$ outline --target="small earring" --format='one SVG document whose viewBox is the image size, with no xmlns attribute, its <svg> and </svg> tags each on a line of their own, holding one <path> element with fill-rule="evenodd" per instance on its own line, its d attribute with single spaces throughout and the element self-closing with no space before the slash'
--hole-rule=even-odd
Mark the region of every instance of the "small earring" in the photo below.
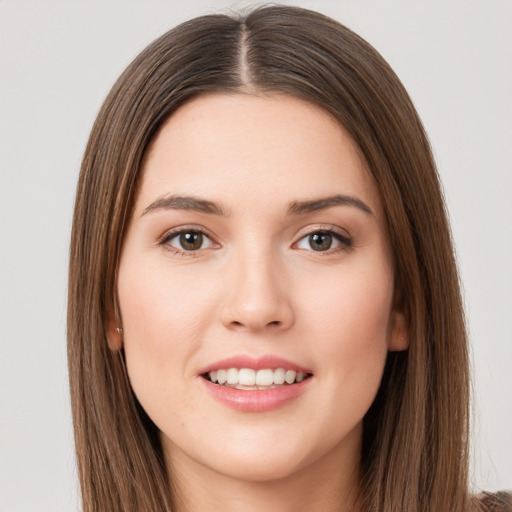
<svg viewBox="0 0 512 512">
<path fill-rule="evenodd" d="M 118 334 L 123 334 L 124 330 L 123 332 L 123 328 L 119 327 L 116 327 L 115 330 Z"/>
</svg>

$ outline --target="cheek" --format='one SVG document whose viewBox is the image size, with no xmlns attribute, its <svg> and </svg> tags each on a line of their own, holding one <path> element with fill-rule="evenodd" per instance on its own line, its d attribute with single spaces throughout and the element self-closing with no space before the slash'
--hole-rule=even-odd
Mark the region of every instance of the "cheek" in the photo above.
<svg viewBox="0 0 512 512">
<path fill-rule="evenodd" d="M 211 311 L 215 306 L 215 285 L 212 281 L 212 273 L 205 272 L 210 277 L 207 279 L 189 266 L 174 268 L 163 258 L 148 257 L 144 256 L 137 258 L 130 255 L 121 261 L 118 282 L 118 291 L 120 307 L 127 336 L 147 345 L 148 350 L 168 348 L 169 343 L 180 345 L 178 340 L 184 339 L 188 340 L 187 346 L 193 345 L 197 340 L 199 333 L 211 316 Z"/>
<path fill-rule="evenodd" d="M 376 258 L 369 258 L 368 261 L 362 261 L 333 272 L 332 269 L 322 270 L 308 279 L 294 294 L 303 310 L 302 315 L 310 326 L 318 328 L 327 334 L 329 339 L 336 338 L 357 344 L 366 342 L 370 344 L 386 340 L 390 321 L 393 292 L 393 275 L 386 262 Z"/>
<path fill-rule="evenodd" d="M 123 322 L 128 331 L 135 331 L 162 332 L 171 330 L 178 332 L 192 328 L 198 322 L 197 307 L 200 302 L 205 302 L 206 298 L 198 286 L 194 286 L 194 282 L 187 282 L 186 276 L 176 272 L 172 274 L 162 265 L 162 269 L 154 268 L 132 272 L 128 270 L 124 274 L 122 266 L 120 270 L 118 290 L 121 310 L 123 314 Z"/>
<path fill-rule="evenodd" d="M 124 347 L 128 373 L 133 390 L 149 416 L 156 419 L 162 415 L 163 403 L 167 414 L 173 416 L 173 411 L 180 410 L 182 403 L 186 402 L 189 391 L 183 383 L 191 376 L 192 370 L 189 363 L 194 353 L 199 350 L 203 341 L 203 335 L 211 315 L 208 314 L 213 302 L 207 289 L 198 285 L 194 277 L 184 272 L 170 272 L 168 266 L 157 262 L 139 261 L 129 257 L 121 261 L 118 282 L 118 293 L 124 331 Z"/>
<path fill-rule="evenodd" d="M 315 356 L 319 367 L 324 368 L 333 388 L 343 389 L 344 394 L 351 397 L 348 401 L 356 405 L 363 399 L 367 407 L 371 404 L 380 383 L 388 349 L 393 291 L 393 279 L 391 271 L 382 260 L 368 262 L 363 268 L 348 267 L 337 273 L 332 273 L 329 279 L 322 279 L 317 275 L 316 287 L 311 287 L 307 294 L 305 290 L 297 291 L 295 296 L 308 298 L 302 302 L 304 323 L 302 327 L 315 342 Z"/>
</svg>

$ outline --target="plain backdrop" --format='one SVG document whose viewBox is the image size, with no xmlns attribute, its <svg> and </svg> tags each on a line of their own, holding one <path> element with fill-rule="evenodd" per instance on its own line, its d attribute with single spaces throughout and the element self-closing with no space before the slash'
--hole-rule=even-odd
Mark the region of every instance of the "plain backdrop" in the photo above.
<svg viewBox="0 0 512 512">
<path fill-rule="evenodd" d="M 67 255 L 75 184 L 88 133 L 104 96 L 122 70 L 150 41 L 179 22 L 200 14 L 240 8 L 249 2 L 207 1 L 50 1 L 0 0 L 0 291 L 1 295 L 0 338 L 0 512 L 77 511 L 79 506 L 66 368 L 65 329 Z M 512 221 L 512 1 L 483 1 L 329 1 L 297 0 L 287 3 L 315 9 L 336 18 L 363 36 L 384 55 L 407 87 L 430 135 L 446 194 L 463 281 L 472 351 L 474 391 L 472 478 L 474 489 L 512 489 Z"/>
</svg>

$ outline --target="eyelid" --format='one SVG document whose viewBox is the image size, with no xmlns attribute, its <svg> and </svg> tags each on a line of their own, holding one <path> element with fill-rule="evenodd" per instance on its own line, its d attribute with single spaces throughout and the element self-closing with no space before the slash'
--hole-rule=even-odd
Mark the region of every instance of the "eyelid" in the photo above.
<svg viewBox="0 0 512 512">
<path fill-rule="evenodd" d="M 159 237 L 156 244 L 165 248 L 165 249 L 178 255 L 191 256 L 196 256 L 205 251 L 220 247 L 219 243 L 215 241 L 214 237 L 203 227 L 195 225 L 183 225 L 165 231 L 164 234 Z M 194 250 L 180 250 L 179 248 L 172 246 L 168 243 L 170 240 L 183 233 L 187 233 L 188 232 L 196 232 L 209 239 L 211 243 L 210 247 Z"/>
<path fill-rule="evenodd" d="M 331 232 L 348 241 L 352 239 L 352 235 L 345 229 L 339 227 L 339 226 L 332 224 L 318 223 L 320 224 L 315 224 L 309 225 L 303 228 L 297 233 L 296 237 L 297 241 L 302 238 L 308 235 L 318 232 Z"/>
<path fill-rule="evenodd" d="M 205 251 L 222 247 L 209 232 L 208 230 L 201 226 L 193 225 L 183 225 L 175 227 L 164 232 L 157 240 L 157 244 L 174 253 L 187 256 L 196 256 Z M 315 251 L 311 248 L 309 251 L 319 255 L 326 255 L 346 250 L 353 246 L 353 238 L 346 230 L 331 224 L 316 224 L 318 225 L 309 226 L 301 230 L 296 237 L 296 241 L 292 244 L 292 248 L 296 248 L 297 244 L 306 237 L 318 232 L 331 233 L 336 239 L 341 244 L 337 247 L 323 251 Z M 194 250 L 181 250 L 168 244 L 168 241 L 177 236 L 187 232 L 197 232 L 209 239 L 212 245 L 206 248 Z"/>
<path fill-rule="evenodd" d="M 309 226 L 297 234 L 296 241 L 291 245 L 295 249 L 298 243 L 307 237 L 319 232 L 328 233 L 332 234 L 340 244 L 339 246 L 334 248 L 323 251 L 315 251 L 312 249 L 298 249 L 301 250 L 307 250 L 319 255 L 326 255 L 346 250 L 353 246 L 353 237 L 345 230 L 337 226 L 328 224 L 318 224 L 320 225 Z"/>
</svg>

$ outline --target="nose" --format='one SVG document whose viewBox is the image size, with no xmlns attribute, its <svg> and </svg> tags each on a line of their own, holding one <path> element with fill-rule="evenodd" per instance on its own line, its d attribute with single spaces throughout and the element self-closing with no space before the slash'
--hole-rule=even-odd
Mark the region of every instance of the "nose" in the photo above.
<svg viewBox="0 0 512 512">
<path fill-rule="evenodd" d="M 278 264 L 270 255 L 248 257 L 240 256 L 237 261 L 232 262 L 231 272 L 228 273 L 231 281 L 227 287 L 228 291 L 226 300 L 222 309 L 222 322 L 229 330 L 244 330 L 253 332 L 264 331 L 280 332 L 287 329 L 294 323 L 294 312 L 289 292 L 286 288 L 286 282 Z"/>
</svg>

